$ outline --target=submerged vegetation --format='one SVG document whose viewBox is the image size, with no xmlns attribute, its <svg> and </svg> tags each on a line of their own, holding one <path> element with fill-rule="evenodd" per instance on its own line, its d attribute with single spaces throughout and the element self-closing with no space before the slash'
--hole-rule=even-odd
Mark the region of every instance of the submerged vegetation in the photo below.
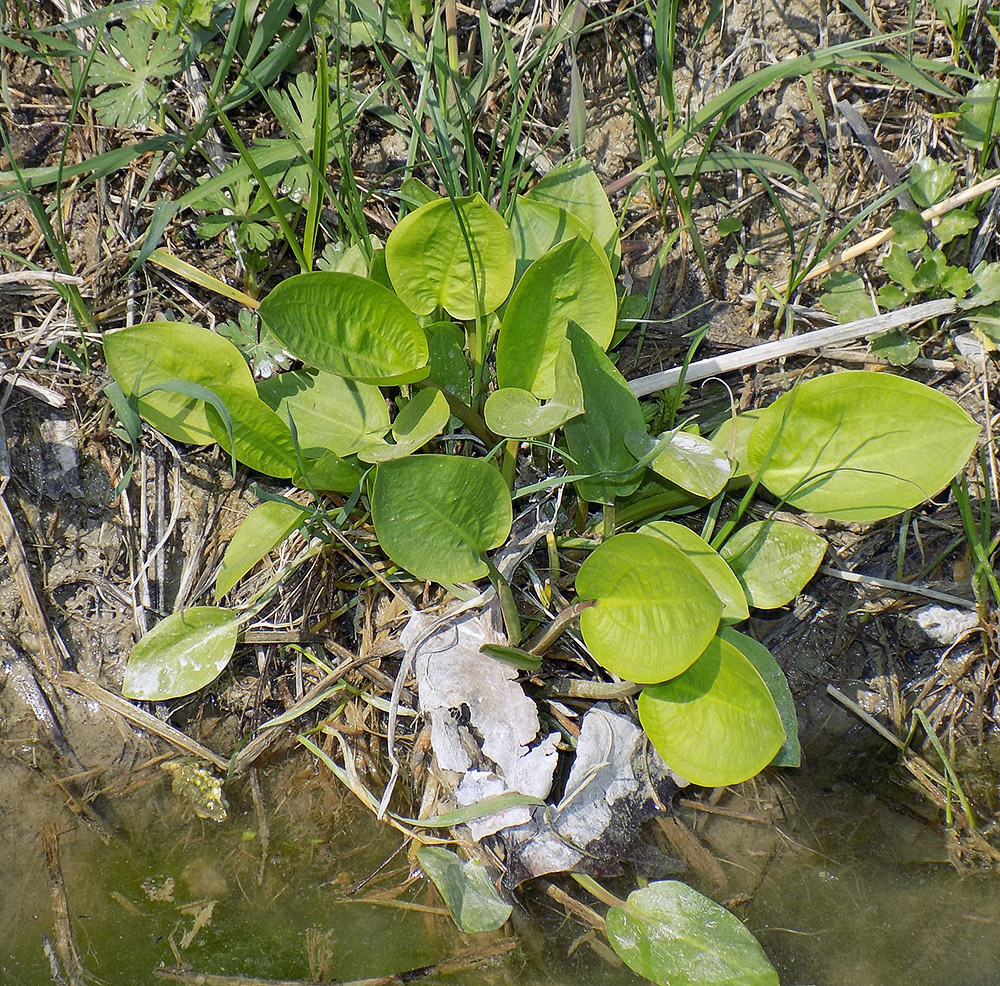
<svg viewBox="0 0 1000 986">
<path fill-rule="evenodd" d="M 72 126 L 46 163 L 28 160 L 4 124 L 0 201 L 26 214 L 38 236 L 30 258 L 7 249 L 7 264 L 47 272 L 78 332 L 52 344 L 48 356 L 103 384 L 102 415 L 119 455 L 114 494 L 144 487 L 144 446 L 160 441 L 177 463 L 199 454 L 253 483 L 254 502 L 198 584 L 137 608 L 138 637 L 115 684 L 133 702 L 162 703 L 216 689 L 248 638 L 318 572 L 349 564 L 321 618 L 296 617 L 295 632 L 363 640 L 358 657 L 337 641 L 337 665 L 294 640 L 299 692 L 223 760 L 235 780 L 286 725 L 295 723 L 299 744 L 404 836 L 463 932 L 495 931 L 510 919 L 515 876 L 567 871 L 609 908 L 602 927 L 613 950 L 639 975 L 656 982 L 773 984 L 778 975 L 744 923 L 683 882 L 654 879 L 620 900 L 593 878 L 598 830 L 578 835 L 573 862 L 540 864 L 505 842 L 506 868 L 481 847 L 519 832 L 570 844 L 561 823 L 579 792 L 556 778 L 557 759 L 585 773 L 584 730 L 556 702 L 606 712 L 611 747 L 638 723 L 630 749 L 600 754 L 662 811 L 661 784 L 727 787 L 802 761 L 796 703 L 779 661 L 752 633 L 751 616 L 794 604 L 820 569 L 834 535 L 900 517 L 896 569 L 903 571 L 908 523 L 935 499 L 952 496 L 978 610 L 982 659 L 992 668 L 997 588 L 992 508 L 998 494 L 990 412 L 972 417 L 963 394 L 914 379 L 922 359 L 948 353 L 964 321 L 963 352 L 991 353 L 1000 342 L 1000 261 L 996 250 L 998 101 L 996 12 L 947 0 L 895 27 L 844 0 L 817 48 L 698 86 L 694 51 L 727 38 L 723 4 L 708 6 L 689 29 L 675 0 L 620 9 L 568 6 L 377 4 L 364 0 L 161 0 L 65 10 L 40 20 L 28 4 L 3 8 L 3 51 L 44 72 L 76 125 L 97 123 L 102 141 L 71 156 Z M 878 371 L 783 366 L 767 393 L 696 400 L 690 384 L 708 324 L 651 356 L 651 329 L 680 308 L 709 305 L 683 289 L 690 256 L 700 293 L 746 299 L 784 335 L 783 359 L 817 345 L 792 331 L 804 311 L 845 322 L 842 338 L 865 339 Z M 457 769 L 437 727 L 426 729 L 434 785 L 413 768 L 421 736 L 398 733 L 400 717 L 431 716 L 427 651 L 461 663 L 488 705 L 496 670 L 535 724 L 505 749 L 486 723 L 522 713 L 450 707 L 478 749 Z M 112 185 L 128 219 L 97 239 L 118 264 L 102 305 L 82 289 L 65 204 L 79 189 Z M 977 814 L 928 714 L 914 703 L 910 736 L 893 739 L 940 797 L 949 822 L 976 834 Z M 855 107 L 834 89 L 900 93 L 933 122 L 934 144 L 887 157 Z M 800 126 L 808 160 L 746 143 L 742 121 L 795 84 L 816 120 Z M 595 171 L 594 87 L 609 76 L 632 142 L 615 175 Z M 389 778 L 380 795 L 369 791 L 344 732 L 326 726 L 351 702 L 366 703 Z M 848 126 L 871 152 L 871 190 L 847 203 L 834 165 Z M 222 788 L 187 762 L 164 767 L 212 797 L 201 818 L 226 819 Z M 348 678 L 361 664 L 402 653 L 370 694 Z M 138 312 L 133 289 L 118 303 L 119 284 L 161 276 L 169 287 Z M 376 606 L 395 608 L 381 652 L 371 646 Z M 658 230 L 641 272 L 628 253 L 651 226 Z M 411 751 L 416 808 L 395 787 Z M 911 752 L 921 730 L 940 773 Z M 169 537 L 169 529 L 130 583 L 132 594 Z M 303 695 L 302 664 L 312 665 L 319 685 Z M 669 306 L 663 273 L 680 265 Z M 673 361 L 677 375 L 640 374 Z M 360 162 L 384 158 L 378 177 Z"/>
</svg>

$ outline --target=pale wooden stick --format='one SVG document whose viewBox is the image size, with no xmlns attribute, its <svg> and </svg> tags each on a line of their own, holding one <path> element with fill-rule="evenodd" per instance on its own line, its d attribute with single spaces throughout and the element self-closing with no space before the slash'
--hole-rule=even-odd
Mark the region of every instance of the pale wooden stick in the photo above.
<svg viewBox="0 0 1000 986">
<path fill-rule="evenodd" d="M 957 299 L 950 298 L 926 302 L 872 317 L 816 330 L 774 342 L 763 344 L 718 357 L 696 361 L 689 364 L 683 378 L 686 383 L 696 382 L 713 376 L 802 352 L 839 344 L 877 333 L 955 312 L 958 307 Z M 628 386 L 639 397 L 678 385 L 681 379 L 682 367 L 675 368 L 631 380 Z"/>
<path fill-rule="evenodd" d="M 894 234 L 894 230 L 890 227 L 848 248 L 842 252 L 835 254 L 808 271 L 800 280 L 800 284 L 819 277 L 848 262 L 888 242 Z M 921 212 L 921 217 L 924 222 L 929 222 L 978 197 L 1000 187 L 1000 175 L 995 175 L 947 198 Z M 787 279 L 772 286 L 780 296 L 787 288 L 789 283 Z"/>
</svg>

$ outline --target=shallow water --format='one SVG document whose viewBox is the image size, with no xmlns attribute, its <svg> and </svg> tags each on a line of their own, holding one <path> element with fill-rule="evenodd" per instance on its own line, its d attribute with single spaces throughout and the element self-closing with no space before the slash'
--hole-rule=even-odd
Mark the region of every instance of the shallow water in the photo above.
<svg viewBox="0 0 1000 986">
<path fill-rule="evenodd" d="M 105 847 L 87 825 L 73 818 L 37 774 L 11 761 L 0 762 L 4 832 L 0 856 L 4 889 L 0 910 L 0 983 L 31 986 L 51 980 L 40 942 L 52 932 L 52 910 L 40 836 L 43 818 L 57 819 L 67 895 L 83 960 L 89 972 L 111 986 L 163 982 L 152 974 L 159 965 L 175 966 L 175 951 L 193 971 L 251 978 L 349 980 L 393 974 L 438 962 L 458 953 L 502 948 L 503 936 L 462 936 L 443 915 L 370 900 L 397 894 L 412 869 L 400 847 L 400 835 L 378 824 L 328 777 L 304 769 L 298 764 L 273 769 L 264 777 L 264 803 L 270 808 L 270 844 L 261 866 L 261 835 L 248 793 L 235 792 L 228 820 L 220 824 L 196 818 L 190 806 L 172 795 L 166 774 L 150 769 L 145 787 L 120 801 L 119 819 L 130 834 Z M 885 763 L 846 778 L 829 757 L 817 754 L 805 771 L 776 773 L 735 805 L 752 814 L 764 801 L 781 809 L 778 822 L 764 825 L 726 816 L 686 814 L 702 842 L 722 861 L 728 883 L 713 890 L 717 900 L 746 894 L 746 902 L 735 906 L 779 969 L 782 983 L 824 986 L 971 986 L 996 982 L 1000 952 L 1000 881 L 993 874 L 971 873 L 961 878 L 947 861 L 947 836 L 926 810 L 923 818 Z M 586 942 L 585 929 L 536 891 L 516 921 L 519 946 L 482 967 L 429 976 L 421 981 L 483 986 L 499 983 L 626 985 L 640 980 L 600 959 Z M 427 909 L 439 903 L 420 878 L 398 895 L 401 902 Z M 628 893 L 628 879 L 610 883 L 618 894 Z M 351 889 L 370 876 L 372 880 L 348 900 Z"/>
</svg>

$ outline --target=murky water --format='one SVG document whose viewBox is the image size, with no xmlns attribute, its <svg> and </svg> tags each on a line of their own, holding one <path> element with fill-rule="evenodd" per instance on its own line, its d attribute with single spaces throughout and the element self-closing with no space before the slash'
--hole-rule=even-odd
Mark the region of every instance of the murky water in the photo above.
<svg viewBox="0 0 1000 986">
<path fill-rule="evenodd" d="M 623 985 L 640 981 L 597 956 L 583 927 L 540 893 L 529 894 L 530 913 L 517 912 L 518 945 L 510 951 L 502 935 L 460 936 L 420 878 L 403 888 L 411 873 L 399 836 L 376 822 L 330 779 L 304 768 L 302 760 L 270 771 L 263 784 L 271 831 L 262 863 L 262 837 L 248 793 L 235 792 L 229 818 L 222 825 L 199 819 L 169 792 L 169 778 L 154 768 L 146 773 L 147 785 L 117 803 L 128 837 L 107 846 L 64 809 L 54 789 L 24 765 L 0 760 L 0 806 L 4 835 L 0 849 L 0 983 L 31 986 L 51 981 L 41 936 L 52 935 L 52 907 L 40 837 L 41 821 L 50 816 L 60 825 L 63 873 L 80 950 L 88 971 L 110 986 L 159 982 L 152 970 L 181 961 L 194 971 L 221 975 L 294 980 L 350 980 L 388 975 L 440 962 L 475 949 L 498 957 L 480 967 L 434 974 L 423 981 L 483 986 L 499 983 Z M 778 807 L 779 821 L 765 824 L 725 815 L 685 814 L 698 836 L 722 863 L 727 885 L 704 889 L 733 902 L 779 969 L 782 983 L 824 986 L 972 986 L 997 983 L 1000 964 L 1000 878 L 977 871 L 961 877 L 948 862 L 948 836 L 897 782 L 886 762 L 848 775 L 826 751 L 815 755 L 807 771 L 782 772 L 729 806 L 750 818 L 764 803 Z M 627 893 L 629 881 L 613 881 L 615 893 Z M 370 876 L 370 882 L 348 899 L 351 889 Z"/>
</svg>

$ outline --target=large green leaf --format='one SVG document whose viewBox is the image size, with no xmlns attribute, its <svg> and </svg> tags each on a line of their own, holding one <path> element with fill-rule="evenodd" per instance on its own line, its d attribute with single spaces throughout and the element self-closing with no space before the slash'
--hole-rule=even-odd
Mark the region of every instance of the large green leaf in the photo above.
<svg viewBox="0 0 1000 986">
<path fill-rule="evenodd" d="M 235 647 L 238 631 L 238 614 L 228 609 L 201 606 L 172 614 L 147 633 L 133 648 L 124 672 L 122 692 L 127 698 L 149 701 L 158 701 L 186 695 L 211 683 L 228 665 Z"/>
<path fill-rule="evenodd" d="M 683 552 L 662 538 L 636 534 L 619 534 L 603 542 L 584 562 L 577 576 L 576 589 L 581 599 L 597 601 L 580 615 L 581 634 L 589 650 L 601 665 L 623 678 L 642 683 L 663 681 L 684 672 L 698 657 L 716 634 L 723 606 L 709 582 Z"/>
<path fill-rule="evenodd" d="M 358 458 L 365 462 L 376 463 L 404 457 L 420 448 L 443 431 L 447 425 L 450 417 L 449 405 L 443 393 L 435 388 L 426 388 L 409 400 L 397 416 L 392 426 L 393 444 L 380 440 L 358 451 Z"/>
<path fill-rule="evenodd" d="M 345 272 L 317 271 L 293 276 L 281 282 L 261 302 L 259 314 L 274 336 L 293 354 L 307 364 L 342 376 L 371 383 L 393 384 L 413 382 L 427 375 L 428 350 L 426 337 L 412 312 L 390 291 L 372 280 Z"/>
<path fill-rule="evenodd" d="M 726 909 L 687 885 L 676 881 L 656 881 L 631 893 L 624 907 L 610 907 L 607 916 L 607 934 L 612 947 L 631 969 L 643 977 L 663 986 L 778 986 L 778 976 L 758 942 L 741 922 Z"/>
<path fill-rule="evenodd" d="M 627 383 L 600 347 L 587 333 L 570 323 L 567 330 L 584 394 L 585 413 L 566 422 L 563 429 L 569 460 L 568 467 L 571 472 L 593 474 L 594 478 L 578 481 L 577 488 L 581 497 L 590 502 L 612 503 L 616 497 L 627 496 L 639 487 L 642 471 L 636 468 L 636 461 L 625 445 L 624 434 L 642 430 L 645 424 L 641 407 Z"/>
<path fill-rule="evenodd" d="M 559 244 L 577 237 L 587 240 L 600 256 L 604 256 L 601 244 L 596 235 L 585 223 L 568 211 L 550 203 L 519 196 L 515 202 L 511 217 L 510 230 L 514 240 L 516 257 L 516 279 L 520 279 L 531 264 Z"/>
<path fill-rule="evenodd" d="M 840 520 L 859 522 L 877 520 L 906 510 L 937 494 L 965 465 L 978 437 L 980 428 L 956 402 L 920 383 L 885 373 L 851 371 L 829 374 L 807 381 L 777 400 L 762 413 L 749 439 L 748 452 L 753 470 L 762 469 L 762 482 L 770 491 L 797 508 Z"/>
<path fill-rule="evenodd" d="M 720 550 L 721 557 L 726 560 L 743 587 L 748 603 L 756 608 L 771 609 L 785 605 L 797 596 L 817 571 L 826 551 L 827 543 L 822 537 L 803 527 L 785 521 L 769 520 L 748 524 L 736 531 Z"/>
<path fill-rule="evenodd" d="M 280 501 L 265 501 L 254 507 L 241 524 L 227 546 L 220 569 L 216 577 L 215 596 L 217 602 L 255 565 L 302 524 L 308 515 L 306 511 L 294 504 Z"/>
<path fill-rule="evenodd" d="M 555 391 L 555 364 L 568 321 L 573 321 L 597 342 L 602 350 L 607 349 L 614 331 L 617 313 L 617 297 L 613 280 L 604 260 L 583 239 L 575 238 L 557 246 L 529 267 L 515 289 L 505 311 L 497 342 L 497 379 L 500 387 L 511 387 L 529 391 L 542 400 L 551 398 Z"/>
<path fill-rule="evenodd" d="M 253 375 L 238 349 L 230 341 L 200 326 L 176 322 L 153 322 L 136 325 L 104 335 L 103 344 L 108 369 L 125 394 L 142 393 L 172 380 L 184 380 L 210 388 L 219 383 L 255 394 Z M 216 440 L 210 428 L 202 400 L 175 392 L 155 390 L 138 399 L 139 412 L 153 427 L 175 441 L 194 444 L 208 444 Z"/>
<path fill-rule="evenodd" d="M 502 544 L 509 534 L 512 521 L 510 494 L 498 470 L 481 459 L 442 455 L 414 455 L 379 465 L 372 495 L 372 517 L 381 547 L 391 559 L 417 577 L 447 584 L 480 579 L 489 573 L 483 554 Z"/>
<path fill-rule="evenodd" d="M 775 703 L 762 677 L 752 664 L 734 645 L 715 637 L 702 654 L 686 671 L 671 680 L 644 688 L 638 703 L 639 719 L 654 746 L 670 768 L 691 782 L 706 787 L 722 786 L 739 783 L 755 775 L 774 759 L 786 738 Z"/>
<path fill-rule="evenodd" d="M 476 933 L 496 930 L 507 921 L 512 911 L 512 906 L 503 901 L 490 879 L 483 864 L 477 860 L 463 861 L 452 851 L 440 846 L 424 846 L 417 851 L 417 859 L 424 872 L 433 882 L 440 892 L 456 924 L 466 933 Z"/>
<path fill-rule="evenodd" d="M 587 162 L 582 159 L 576 159 L 553 168 L 526 193 L 526 198 L 533 202 L 542 202 L 562 208 L 583 222 L 586 227 L 593 232 L 616 271 L 621 257 L 618 233 L 618 224 L 600 180 Z"/>
<path fill-rule="evenodd" d="M 541 403 L 531 391 L 512 387 L 503 387 L 490 395 L 485 405 L 484 414 L 488 426 L 498 435 L 517 438 L 534 437 L 551 433 L 567 421 L 584 412 L 584 397 L 570 342 L 564 333 L 555 365 L 555 391 L 548 403 Z"/>
<path fill-rule="evenodd" d="M 329 449 L 341 457 L 350 455 L 383 436 L 390 426 L 388 411 L 381 391 L 375 386 L 320 371 L 294 371 L 279 374 L 258 382 L 257 387 L 260 398 L 287 424 L 290 417 L 294 424 L 297 441 L 304 454 L 317 457 Z"/>
<path fill-rule="evenodd" d="M 232 441 L 225 421 L 215 406 L 207 403 L 206 412 L 210 428 L 215 439 L 226 451 L 234 454 L 238 461 L 259 472 L 278 478 L 291 478 L 298 470 L 299 464 L 289 428 L 257 395 L 256 391 L 248 393 L 236 388 L 217 385 L 212 389 L 225 407 L 232 429 Z"/>
<path fill-rule="evenodd" d="M 786 739 L 778 753 L 771 762 L 772 766 L 798 767 L 801 762 L 801 752 L 798 734 L 798 722 L 794 700 L 784 673 L 769 650 L 755 639 L 730 627 L 721 627 L 719 637 L 737 648 L 753 665 L 764 681 L 776 706 Z"/>
<path fill-rule="evenodd" d="M 723 604 L 721 620 L 725 623 L 737 623 L 750 617 L 747 602 L 742 586 L 730 567 L 710 545 L 695 532 L 681 524 L 664 521 L 657 521 L 644 525 L 637 533 L 664 539 L 682 551 L 709 583 Z"/>
<path fill-rule="evenodd" d="M 493 311 L 505 301 L 513 284 L 515 267 L 514 244 L 509 230 L 502 217 L 477 193 L 467 198 L 442 199 L 426 203 L 408 215 L 393 229 L 386 242 L 385 259 L 388 272 L 397 295 L 416 315 L 426 315 L 442 308 L 457 319 L 467 320 Z"/>
</svg>

